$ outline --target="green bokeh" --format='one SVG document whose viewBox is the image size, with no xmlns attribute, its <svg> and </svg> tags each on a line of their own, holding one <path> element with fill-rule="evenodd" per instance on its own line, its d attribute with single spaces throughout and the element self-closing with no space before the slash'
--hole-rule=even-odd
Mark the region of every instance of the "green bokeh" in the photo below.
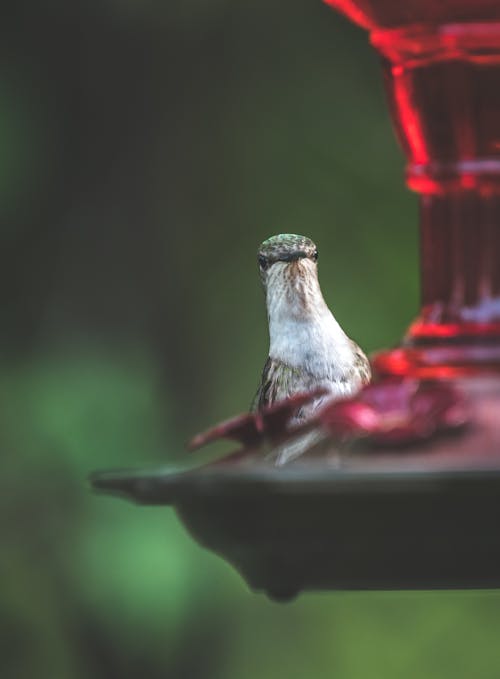
<svg viewBox="0 0 500 679">
<path fill-rule="evenodd" d="M 497 648 L 499 596 L 495 593 L 345 594 L 302 595 L 295 603 L 279 606 L 251 593 L 231 567 L 193 543 L 169 509 L 139 507 L 90 494 L 85 477 L 92 468 L 180 463 L 185 438 L 216 420 L 249 407 L 267 351 L 265 315 L 254 257 L 259 241 L 279 231 L 305 233 L 319 244 L 322 291 L 342 324 L 367 351 L 395 343 L 416 312 L 418 300 L 416 201 L 402 186 L 402 158 L 390 129 L 377 62 L 363 34 L 315 0 L 237 2 L 196 0 L 169 3 L 114 0 L 98 3 L 33 2 L 22 1 L 1 28 L 7 55 L 0 76 L 0 165 L 2 310 L 0 402 L 0 440 L 3 458 L 1 677 L 34 678 L 220 677 L 229 679 L 322 678 L 497 678 L 500 658 Z"/>
</svg>

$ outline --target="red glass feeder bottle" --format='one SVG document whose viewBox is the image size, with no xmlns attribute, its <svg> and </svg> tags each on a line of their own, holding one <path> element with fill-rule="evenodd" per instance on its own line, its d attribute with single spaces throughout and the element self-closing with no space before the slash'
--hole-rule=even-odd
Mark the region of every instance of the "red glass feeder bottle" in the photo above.
<svg viewBox="0 0 500 679">
<path fill-rule="evenodd" d="M 326 0 L 333 6 L 370 31 L 370 41 L 381 56 L 391 116 L 398 139 L 407 159 L 406 179 L 408 186 L 420 195 L 421 270 L 421 310 L 399 349 L 378 354 L 373 363 L 379 375 L 409 375 L 421 377 L 444 377 L 496 372 L 500 371 L 500 1 L 489 0 Z"/>
</svg>

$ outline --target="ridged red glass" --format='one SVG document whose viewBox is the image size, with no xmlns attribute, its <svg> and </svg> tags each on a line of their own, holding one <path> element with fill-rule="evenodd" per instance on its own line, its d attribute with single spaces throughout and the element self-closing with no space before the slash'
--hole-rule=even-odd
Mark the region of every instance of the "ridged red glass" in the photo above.
<svg viewBox="0 0 500 679">
<path fill-rule="evenodd" d="M 371 42 L 381 56 L 391 115 L 398 139 L 407 159 L 407 185 L 420 194 L 422 302 L 420 315 L 411 326 L 400 348 L 378 354 L 373 363 L 378 373 L 438 377 L 500 371 L 500 0 L 326 0 L 333 6 L 370 31 Z"/>
</svg>

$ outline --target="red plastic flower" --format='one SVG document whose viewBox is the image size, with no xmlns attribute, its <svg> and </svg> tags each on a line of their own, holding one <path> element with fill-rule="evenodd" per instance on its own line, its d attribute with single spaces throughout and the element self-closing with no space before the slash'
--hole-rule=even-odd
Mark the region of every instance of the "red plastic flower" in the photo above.
<svg viewBox="0 0 500 679">
<path fill-rule="evenodd" d="M 364 439 L 375 445 L 401 446 L 427 439 L 442 431 L 453 430 L 463 426 L 468 420 L 469 414 L 463 394 L 452 383 L 407 379 L 403 380 L 387 380 L 368 385 L 352 398 L 328 403 L 311 420 L 295 428 L 290 428 L 290 420 L 301 406 L 324 394 L 324 390 L 295 395 L 259 412 L 242 414 L 223 422 L 193 438 L 188 445 L 189 450 L 194 450 L 220 439 L 229 439 L 243 444 L 242 453 L 255 448 L 266 442 L 275 445 L 308 431 L 322 428 L 324 432 L 335 440 Z"/>
<path fill-rule="evenodd" d="M 242 443 L 245 447 L 252 448 L 258 446 L 266 439 L 274 443 L 290 436 L 289 422 L 298 409 L 318 397 L 326 393 L 324 388 L 305 393 L 297 394 L 260 411 L 253 413 L 245 413 L 224 421 L 212 428 L 195 436 L 188 444 L 188 450 L 195 450 L 219 439 L 229 439 Z"/>
<path fill-rule="evenodd" d="M 318 415 L 318 420 L 334 438 L 354 438 L 367 437 L 375 444 L 402 445 L 426 439 L 441 431 L 455 429 L 464 425 L 468 419 L 468 410 L 462 393 L 454 386 L 445 382 L 430 382 L 409 379 L 400 381 L 389 380 L 369 385 L 352 398 L 326 405 Z"/>
</svg>

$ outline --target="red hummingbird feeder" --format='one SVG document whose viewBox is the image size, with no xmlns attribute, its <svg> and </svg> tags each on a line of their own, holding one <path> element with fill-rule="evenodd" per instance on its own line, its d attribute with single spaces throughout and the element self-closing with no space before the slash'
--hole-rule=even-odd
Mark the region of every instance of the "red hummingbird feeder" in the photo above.
<svg viewBox="0 0 500 679">
<path fill-rule="evenodd" d="M 370 34 L 370 41 L 382 58 L 391 118 L 407 160 L 406 184 L 420 195 L 422 308 L 399 347 L 378 353 L 372 360 L 378 383 L 356 398 L 325 410 L 320 423 L 333 436 L 316 455 L 305 455 L 283 468 L 273 464 L 273 449 L 280 443 L 274 428 L 288 410 L 286 405 L 260 416 L 243 415 L 196 439 L 199 444 L 223 434 L 240 441 L 247 447 L 216 463 L 182 473 L 148 472 L 112 472 L 93 475 L 94 488 L 148 504 L 173 505 L 196 540 L 233 563 L 254 590 L 263 590 L 276 599 L 288 599 L 304 589 L 399 589 L 500 587 L 500 270 L 500 0 L 326 0 Z M 342 436 L 355 432 L 362 441 L 342 443 Z M 267 457 L 262 455 L 262 445 L 268 445 Z"/>
</svg>

